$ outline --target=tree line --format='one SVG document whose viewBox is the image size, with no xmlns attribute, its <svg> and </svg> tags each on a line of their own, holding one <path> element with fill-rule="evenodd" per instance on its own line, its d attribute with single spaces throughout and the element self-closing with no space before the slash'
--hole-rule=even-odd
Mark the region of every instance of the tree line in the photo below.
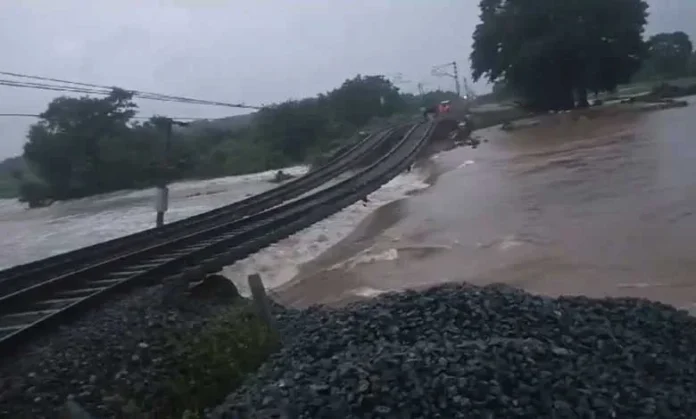
<svg viewBox="0 0 696 419">
<path fill-rule="evenodd" d="M 167 121 L 159 116 L 143 122 L 135 119 L 138 109 L 131 92 L 115 88 L 107 97 L 59 97 L 50 102 L 37 123 L 31 125 L 24 148 L 22 167 L 15 165 L 11 173 L 18 186 L 19 199 L 33 207 L 59 200 L 73 199 L 115 190 L 141 188 L 179 179 L 206 178 L 262 171 L 304 162 L 337 146 L 336 139 L 350 139 L 351 135 L 372 120 L 414 111 L 425 101 L 431 102 L 452 94 L 445 92 L 431 92 L 425 99 L 402 93 L 384 76 L 366 76 L 358 75 L 331 91 L 312 98 L 288 101 L 265 108 L 251 115 L 230 118 L 231 124 L 197 122 L 186 128 L 174 130 L 168 142 L 162 125 Z"/>
<path fill-rule="evenodd" d="M 648 4 L 642 0 L 481 0 L 479 4 L 481 20 L 473 34 L 473 51 L 470 55 L 474 80 L 484 79 L 496 85 L 495 93 L 499 95 L 513 95 L 521 99 L 524 106 L 533 110 L 563 110 L 589 106 L 588 95 L 615 91 L 619 85 L 635 81 L 646 81 L 688 76 L 696 74 L 696 62 L 692 44 L 685 32 L 663 33 L 644 39 L 644 32 L 648 16 Z"/>
</svg>

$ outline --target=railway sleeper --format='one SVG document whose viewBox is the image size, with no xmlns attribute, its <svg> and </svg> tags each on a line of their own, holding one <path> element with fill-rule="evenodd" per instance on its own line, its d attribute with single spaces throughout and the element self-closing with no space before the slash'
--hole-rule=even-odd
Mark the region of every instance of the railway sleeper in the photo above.
<svg viewBox="0 0 696 419">
<path fill-rule="evenodd" d="M 103 280 L 115 280 L 113 281 L 119 280 L 119 281 L 130 277 L 137 273 L 138 272 L 122 271 L 116 271 L 105 275 Z"/>
<path fill-rule="evenodd" d="M 75 297 L 86 297 L 106 289 L 106 287 L 85 287 L 81 288 L 61 291 L 56 294 L 59 297 L 64 297 L 68 298 Z"/>
<path fill-rule="evenodd" d="M 6 335 L 8 335 L 17 331 L 21 329 L 23 327 L 21 326 L 0 326 L 0 338 L 1 338 Z"/>
<path fill-rule="evenodd" d="M 181 257 L 186 255 L 190 253 L 187 249 L 178 249 L 166 253 L 167 256 L 173 259 Z M 161 256 L 164 257 L 164 256 L 165 255 Z"/>
<path fill-rule="evenodd" d="M 59 298 L 44 300 L 38 302 L 33 305 L 39 308 L 48 308 L 59 309 L 72 304 L 82 299 L 82 297 L 75 297 L 73 298 Z"/>
<path fill-rule="evenodd" d="M 202 249 L 208 246 L 208 243 L 206 242 L 201 242 L 194 244 L 187 247 L 187 248 L 192 250 L 195 251 Z"/>
<path fill-rule="evenodd" d="M 155 267 L 159 265 L 159 264 L 150 260 L 151 261 L 146 261 L 136 264 L 128 266 L 127 270 L 130 271 L 134 271 L 134 273 L 138 273 Z"/>
<path fill-rule="evenodd" d="M 143 269 L 133 265 L 134 266 L 129 266 L 125 268 L 114 271 L 111 272 L 102 276 L 101 279 L 114 280 L 118 278 L 124 278 L 132 276 L 140 273 L 148 269 L 147 268 Z"/>
<path fill-rule="evenodd" d="M 89 280 L 88 283 L 89 285 L 101 287 L 103 286 L 106 287 L 110 286 L 122 281 L 124 278 L 121 279 L 117 278 L 105 278 L 103 279 L 93 280 Z"/>
<path fill-rule="evenodd" d="M 23 327 L 31 324 L 45 317 L 49 316 L 58 312 L 60 310 L 55 309 L 51 310 L 43 310 L 27 311 L 5 314 L 0 317 L 0 327 Z"/>
<path fill-rule="evenodd" d="M 164 255 L 166 256 L 162 256 L 151 259 L 151 261 L 156 263 L 161 264 L 165 263 L 173 259 L 171 256 L 170 256 Z"/>
</svg>

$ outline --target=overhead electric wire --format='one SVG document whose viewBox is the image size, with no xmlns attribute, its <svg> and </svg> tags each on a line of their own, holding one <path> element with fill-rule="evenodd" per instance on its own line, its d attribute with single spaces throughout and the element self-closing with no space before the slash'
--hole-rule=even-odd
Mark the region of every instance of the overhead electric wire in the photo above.
<svg viewBox="0 0 696 419">
<path fill-rule="evenodd" d="M 38 83 L 0 79 L 0 85 L 12 87 L 40 89 L 44 90 L 61 91 L 79 93 L 107 95 L 116 87 L 89 83 L 77 82 L 60 79 L 31 75 L 4 71 L 0 71 L 0 75 L 56 83 L 63 83 L 59 85 L 43 83 Z M 123 89 L 133 94 L 133 96 L 141 99 L 194 104 L 251 109 L 261 109 L 261 106 L 254 106 L 241 103 L 236 104 L 216 101 L 204 100 L 172 95 L 168 95 L 157 93 L 127 89 Z"/>
<path fill-rule="evenodd" d="M 0 117 L 25 117 L 42 118 L 41 114 L 21 113 L 0 113 Z M 176 120 L 188 120 L 192 121 L 207 120 L 212 120 L 226 118 L 224 117 L 209 118 L 195 117 L 168 117 L 169 119 Z M 159 115 L 154 115 L 149 117 L 143 116 L 135 116 L 131 118 L 134 119 L 148 120 L 154 117 L 161 116 Z"/>
<path fill-rule="evenodd" d="M 29 88 L 44 90 L 60 91 L 67 92 L 83 93 L 98 94 L 109 94 L 109 91 L 105 91 L 68 86 L 51 85 L 42 83 L 37 83 L 19 82 L 11 80 L 4 79 L 0 79 L 0 85 L 12 87 Z"/>
</svg>

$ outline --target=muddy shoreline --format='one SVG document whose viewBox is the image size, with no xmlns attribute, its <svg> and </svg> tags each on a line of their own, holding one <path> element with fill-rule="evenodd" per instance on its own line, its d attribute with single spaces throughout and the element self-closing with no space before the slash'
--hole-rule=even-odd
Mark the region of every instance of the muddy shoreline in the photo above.
<svg viewBox="0 0 696 419">
<path fill-rule="evenodd" d="M 626 296 L 654 299 L 688 309 L 696 307 L 696 281 L 691 281 L 688 266 L 696 265 L 684 251 L 696 236 L 696 229 L 685 223 L 691 212 L 685 194 L 691 187 L 690 167 L 672 162 L 658 167 L 679 171 L 679 177 L 655 176 L 654 166 L 666 158 L 678 160 L 692 153 L 687 135 L 696 127 L 675 129 L 675 121 L 693 120 L 693 107 L 648 112 L 623 105 L 625 109 L 578 119 L 566 114 L 540 116 L 542 124 L 507 133 L 496 127 L 482 130 L 475 134 L 489 140 L 476 150 L 455 149 L 441 152 L 428 162 L 430 188 L 378 209 L 337 245 L 300 269 L 300 275 L 273 292 L 281 303 L 300 308 L 316 303 L 338 305 L 392 290 L 426 287 L 443 282 L 466 282 L 478 285 L 501 282 L 524 288 L 533 293 L 549 295 Z M 668 181 L 675 184 L 656 195 L 654 191 Z M 639 245 L 641 234 L 656 247 Z M 668 253 L 666 249 L 677 244 L 683 250 Z M 685 213 L 676 219 L 669 212 Z"/>
</svg>

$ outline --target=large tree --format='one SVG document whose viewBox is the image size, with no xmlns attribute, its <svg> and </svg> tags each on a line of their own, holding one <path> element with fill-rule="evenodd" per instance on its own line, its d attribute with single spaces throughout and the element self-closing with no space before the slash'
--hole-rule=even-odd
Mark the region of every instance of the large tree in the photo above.
<svg viewBox="0 0 696 419">
<path fill-rule="evenodd" d="M 374 117 L 387 117 L 407 109 L 409 105 L 394 85 L 382 76 L 358 76 L 344 82 L 339 88 L 312 98 L 289 101 L 265 108 L 252 117 L 244 117 L 244 123 L 231 126 L 218 121 L 206 125 L 202 120 L 182 131 L 173 131 L 169 148 L 164 146 L 166 130 L 162 127 L 162 119 L 156 117 L 142 123 L 133 121 L 137 109 L 130 92 L 115 88 L 107 97 L 59 97 L 51 102 L 39 121 L 31 127 L 23 156 L 28 165 L 26 172 L 13 178 L 7 173 L 12 188 L 20 180 L 19 197 L 34 206 L 55 200 L 68 199 L 121 189 L 150 186 L 162 179 L 171 180 L 185 178 L 231 175 L 275 168 L 288 164 L 305 161 L 311 156 L 332 148 L 336 139 L 347 138 Z M 165 147 L 168 151 L 166 168 L 164 162 Z"/>
<path fill-rule="evenodd" d="M 116 88 L 105 98 L 75 97 L 60 97 L 52 101 L 45 112 L 41 113 L 41 121 L 30 128 L 27 142 L 24 147 L 24 156 L 38 176 L 50 185 L 56 199 L 84 196 L 113 188 L 112 183 L 119 180 L 109 172 L 113 167 L 107 163 L 108 154 L 104 151 L 105 143 L 127 135 L 129 130 L 127 125 L 136 112 L 136 107 L 132 100 L 132 94 Z"/>
<path fill-rule="evenodd" d="M 670 78 L 683 77 L 689 74 L 693 50 L 693 45 L 688 35 L 683 32 L 680 31 L 671 33 L 660 33 L 651 37 L 648 42 L 648 58 L 645 65 L 646 71 L 657 77 L 664 78 Z"/>
<path fill-rule="evenodd" d="M 259 142 L 269 143 L 274 153 L 278 154 L 276 161 L 282 155 L 287 162 L 300 162 L 314 151 L 331 142 L 329 140 L 352 133 L 376 117 L 387 117 L 406 109 L 407 103 L 393 84 L 382 75 L 366 76 L 359 75 L 346 81 L 338 88 L 313 98 L 285 102 L 262 110 L 257 117 L 255 131 Z"/>
<path fill-rule="evenodd" d="M 503 81 L 527 102 L 530 107 L 541 110 L 564 109 L 587 105 L 587 93 L 612 90 L 620 83 L 627 82 L 639 68 L 646 51 L 642 36 L 647 17 L 647 2 L 640 0 L 480 0 L 481 22 L 475 30 L 471 61 L 474 80 L 484 78 L 493 83 Z"/>
</svg>

